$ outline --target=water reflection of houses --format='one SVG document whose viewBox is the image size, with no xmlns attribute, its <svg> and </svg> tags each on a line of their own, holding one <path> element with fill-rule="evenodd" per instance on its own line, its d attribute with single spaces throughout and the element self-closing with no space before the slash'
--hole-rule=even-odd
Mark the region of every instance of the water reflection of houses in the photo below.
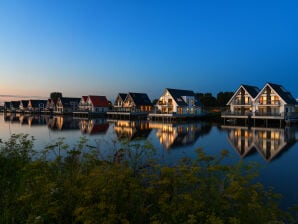
<svg viewBox="0 0 298 224">
<path fill-rule="evenodd" d="M 48 129 L 49 128 L 52 130 L 58 130 L 62 131 L 71 130 L 77 130 L 80 128 L 79 125 L 79 120 L 76 120 L 74 119 L 70 116 L 56 116 L 54 117 L 49 117 L 47 120 Z"/>
<path fill-rule="evenodd" d="M 83 134 L 87 134 L 91 135 L 96 134 L 105 134 L 107 131 L 109 127 L 109 123 L 107 123 L 106 119 L 102 118 L 98 118 L 98 119 L 87 120 L 87 119 L 79 121 L 79 125 L 80 129 Z"/>
<path fill-rule="evenodd" d="M 266 128 L 254 127 L 250 128 L 246 127 L 225 126 L 221 127 L 228 130 L 228 140 L 233 147 L 242 159 L 246 156 L 255 152 L 259 152 L 264 159 L 269 162 L 278 156 L 281 152 L 285 151 L 291 147 L 296 143 L 295 132 L 292 127 L 278 128 Z"/>
<path fill-rule="evenodd" d="M 44 117 L 45 116 L 41 116 L 36 115 L 32 116 L 28 116 L 27 118 L 27 121 L 29 126 L 45 125 L 46 125 L 46 121 Z"/>
<path fill-rule="evenodd" d="M 183 124 L 171 123 L 161 123 L 151 122 L 150 124 L 150 128 L 152 128 L 157 129 L 157 130 L 156 134 L 159 139 L 160 143 L 161 144 L 167 149 L 178 147 L 180 146 L 191 145 L 195 143 L 199 137 L 209 133 L 211 129 L 211 126 L 203 123 L 187 123 Z"/>
<path fill-rule="evenodd" d="M 28 115 L 20 114 L 10 113 L 12 114 L 8 114 L 4 115 L 4 121 L 7 122 L 14 123 L 18 123 L 22 125 L 29 125 L 30 127 L 33 126 L 42 125 L 46 125 L 46 121 L 45 117 L 37 115 Z"/>
<path fill-rule="evenodd" d="M 20 119 L 19 121 L 19 114 L 11 113 L 7 114 L 4 114 L 4 121 L 6 122 L 15 123 L 19 123 Z"/>
<path fill-rule="evenodd" d="M 151 129 L 148 122 L 146 122 L 138 120 L 116 120 L 114 126 L 114 130 L 119 140 L 120 139 L 127 139 L 131 141 L 132 140 L 143 139 L 147 139 L 151 131 Z"/>
</svg>

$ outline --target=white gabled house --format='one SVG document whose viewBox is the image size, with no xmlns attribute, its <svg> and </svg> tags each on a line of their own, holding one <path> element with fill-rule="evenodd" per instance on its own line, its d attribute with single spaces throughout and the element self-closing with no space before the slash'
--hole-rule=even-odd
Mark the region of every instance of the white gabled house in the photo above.
<svg viewBox="0 0 298 224">
<path fill-rule="evenodd" d="M 118 96 L 117 96 L 113 106 L 115 110 L 123 110 L 124 106 L 124 102 L 128 94 L 126 93 L 119 93 Z"/>
<path fill-rule="evenodd" d="M 260 91 L 256 86 L 242 85 L 240 86 L 232 97 L 227 104 L 229 107 L 229 111 L 223 112 L 222 115 L 223 118 L 240 118 L 267 119 L 272 119 L 285 120 L 286 122 L 290 122 L 298 118 L 298 114 L 295 111 L 297 104 L 296 100 L 289 91 L 286 90 L 283 86 L 276 84 L 270 83 L 266 83 L 264 87 Z"/>
<path fill-rule="evenodd" d="M 25 112 L 28 108 L 29 100 L 22 100 L 21 99 L 19 108 L 21 112 Z"/>
<path fill-rule="evenodd" d="M 80 111 L 84 111 L 88 110 L 88 107 L 87 102 L 88 96 L 82 96 L 80 102 L 79 101 L 79 106 L 78 106 Z"/>
<path fill-rule="evenodd" d="M 152 105 L 151 101 L 146 93 L 136 93 L 130 92 L 128 93 L 119 93 L 114 103 L 113 107 L 115 111 L 122 112 L 128 112 L 133 113 L 131 112 L 143 113 L 147 113 L 151 111 L 153 105 Z"/>
<path fill-rule="evenodd" d="M 188 116 L 197 116 L 202 115 L 202 105 L 196 97 L 193 91 L 176 89 L 166 88 L 155 106 L 156 106 L 157 110 L 158 113 L 167 114 L 172 114 Z"/>
<path fill-rule="evenodd" d="M 46 106 L 47 100 L 29 100 L 28 104 L 28 108 L 29 112 L 35 113 L 37 112 L 41 112 Z"/>
<path fill-rule="evenodd" d="M 52 98 L 48 99 L 46 105 L 45 110 L 49 112 L 51 112 L 56 111 L 57 103 L 58 99 L 50 99 Z"/>
<path fill-rule="evenodd" d="M 266 83 L 266 84 L 256 97 L 255 100 L 255 116 L 279 116 L 284 117 L 289 113 L 294 113 L 297 102 L 290 92 L 286 90 L 283 86 L 276 84 L 270 83 Z"/>
<path fill-rule="evenodd" d="M 241 115 L 245 116 L 254 113 L 255 109 L 254 101 L 259 92 L 260 91 L 258 87 L 249 85 L 244 85 L 242 84 L 235 92 L 234 94 L 228 102 L 227 105 L 231 107 L 229 112 L 233 115 L 233 114 L 237 115 Z"/>
<path fill-rule="evenodd" d="M 57 105 L 56 104 L 56 109 L 55 113 L 62 114 L 67 113 L 71 113 L 77 110 L 78 109 L 78 105 L 81 99 L 82 98 L 80 98 L 62 97 L 60 98 L 58 98 Z"/>
</svg>

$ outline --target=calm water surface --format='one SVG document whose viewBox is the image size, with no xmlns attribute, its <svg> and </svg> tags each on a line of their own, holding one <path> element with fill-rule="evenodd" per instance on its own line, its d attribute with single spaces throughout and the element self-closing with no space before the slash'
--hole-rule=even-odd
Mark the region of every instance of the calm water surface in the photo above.
<svg viewBox="0 0 298 224">
<path fill-rule="evenodd" d="M 236 163 L 242 160 L 245 162 L 256 162 L 261 164 L 259 180 L 266 186 L 271 186 L 278 192 L 283 194 L 282 206 L 287 207 L 293 204 L 298 204 L 298 174 L 297 170 L 298 166 L 298 144 L 295 143 L 298 138 L 298 127 L 275 128 L 216 126 L 204 123 L 164 124 L 165 123 L 116 120 L 111 121 L 104 119 L 95 119 L 91 120 L 75 119 L 71 117 L 62 117 L 10 115 L 8 116 L 0 114 L 0 139 L 7 140 L 11 134 L 25 133 L 35 137 L 35 148 L 39 149 L 55 143 L 60 138 L 64 138 L 64 142 L 71 146 L 75 145 L 83 135 L 88 138 L 88 145 L 95 147 L 104 154 L 106 154 L 120 147 L 120 140 L 125 138 L 129 139 L 131 143 L 143 143 L 145 140 L 151 142 L 156 149 L 159 160 L 164 163 L 171 164 L 177 163 L 179 159 L 186 156 L 196 158 L 196 148 L 203 148 L 206 153 L 213 154 L 217 154 L 224 149 L 228 150 L 231 153 L 225 162 L 230 163 Z"/>
</svg>

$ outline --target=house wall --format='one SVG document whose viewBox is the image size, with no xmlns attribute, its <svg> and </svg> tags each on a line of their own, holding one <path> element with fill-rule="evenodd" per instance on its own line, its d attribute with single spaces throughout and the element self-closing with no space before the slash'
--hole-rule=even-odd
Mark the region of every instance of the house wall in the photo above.
<svg viewBox="0 0 298 224">
<path fill-rule="evenodd" d="M 115 107 L 123 107 L 123 103 L 124 103 L 121 97 L 118 95 L 115 101 L 114 106 Z"/>
<path fill-rule="evenodd" d="M 106 107 L 95 107 L 91 106 L 91 110 L 89 111 L 95 112 L 104 113 L 108 111 L 108 108 Z"/>
<path fill-rule="evenodd" d="M 234 98 L 231 102 L 230 107 L 230 111 L 233 113 L 245 114 L 248 113 L 254 113 L 256 109 L 255 106 L 255 101 L 244 88 L 240 88 L 237 93 L 234 97 Z"/>
<path fill-rule="evenodd" d="M 186 115 L 190 114 L 195 115 L 200 115 L 202 112 L 202 108 L 200 107 L 195 106 L 195 97 L 193 96 L 182 96 L 182 99 L 189 105 L 187 106 L 181 107 L 177 105 L 176 101 L 173 98 L 168 91 L 165 91 L 165 92 L 160 98 L 156 106 L 157 106 L 157 109 L 163 113 L 176 113 L 182 115 Z"/>
<path fill-rule="evenodd" d="M 171 95 L 170 95 L 168 91 L 165 91 L 163 95 L 160 97 L 158 102 L 156 106 L 157 106 L 157 109 L 163 113 L 177 113 L 177 105 L 175 101 Z"/>
<path fill-rule="evenodd" d="M 283 114 L 287 111 L 288 112 L 292 111 L 293 106 L 286 106 L 285 102 L 283 101 L 275 91 L 268 86 L 264 89 L 263 89 L 261 94 L 259 94 L 255 101 L 255 111 L 260 114 L 277 114 L 275 115 Z"/>
<path fill-rule="evenodd" d="M 81 99 L 78 106 L 79 110 L 87 110 L 88 109 L 87 102 L 83 99 L 85 98 L 81 98 Z"/>
<path fill-rule="evenodd" d="M 58 112 L 69 113 L 74 111 L 78 108 L 78 104 L 75 102 L 70 102 L 70 106 L 63 106 L 61 101 L 60 100 L 57 104 L 57 110 Z"/>
<path fill-rule="evenodd" d="M 244 88 L 240 88 L 237 93 L 231 100 L 229 105 L 230 107 L 230 111 L 235 114 L 245 114 L 249 113 L 257 115 L 275 115 L 277 116 L 284 115 L 288 112 L 295 112 L 295 105 L 287 105 L 285 101 L 267 84 L 261 91 L 256 98 L 252 98 Z"/>
</svg>

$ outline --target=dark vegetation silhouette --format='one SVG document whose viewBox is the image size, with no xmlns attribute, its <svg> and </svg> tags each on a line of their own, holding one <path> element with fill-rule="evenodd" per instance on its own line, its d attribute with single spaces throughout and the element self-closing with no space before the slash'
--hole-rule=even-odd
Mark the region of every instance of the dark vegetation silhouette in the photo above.
<svg viewBox="0 0 298 224">
<path fill-rule="evenodd" d="M 180 163 L 173 166 L 162 165 L 154 160 L 154 148 L 148 143 L 123 142 L 119 148 L 111 149 L 111 155 L 103 156 L 96 147 L 89 147 L 87 139 L 83 138 L 74 146 L 70 147 L 64 143 L 63 139 L 59 139 L 52 145 L 48 146 L 44 149 L 34 150 L 33 146 L 34 140 L 27 135 L 11 135 L 10 139 L 0 142 L 0 223 L 156 223 L 285 223 L 295 222 L 294 215 L 284 211 L 278 205 L 280 196 L 269 189 L 264 189 L 263 185 L 254 181 L 257 174 L 257 166 L 253 164 L 247 165 L 241 163 L 234 165 L 226 165 L 222 162 L 228 155 L 227 151 L 222 151 L 217 157 L 208 155 L 201 149 L 197 149 L 197 159 L 183 158 Z"/>
</svg>

